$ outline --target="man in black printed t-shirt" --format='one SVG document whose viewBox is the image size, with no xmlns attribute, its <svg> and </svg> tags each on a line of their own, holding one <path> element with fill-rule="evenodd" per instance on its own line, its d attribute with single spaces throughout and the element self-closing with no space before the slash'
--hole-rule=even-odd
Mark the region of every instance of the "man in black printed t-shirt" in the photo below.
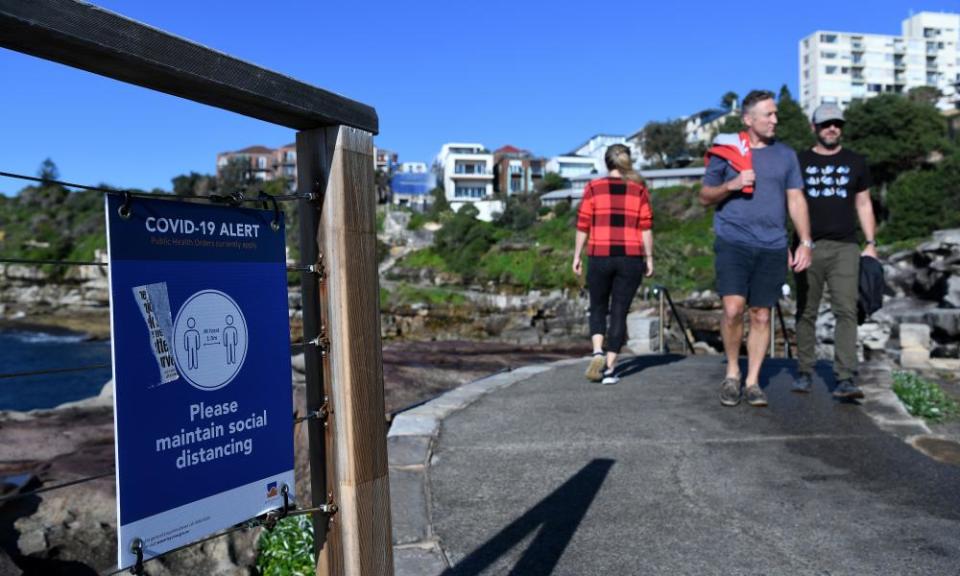
<svg viewBox="0 0 960 576">
<path fill-rule="evenodd" d="M 834 371 L 837 385 L 832 395 L 839 398 L 863 398 L 863 392 L 854 382 L 857 366 L 857 308 L 860 248 L 857 233 L 858 220 L 865 240 L 863 255 L 876 258 L 875 219 L 870 196 L 871 177 L 864 157 L 842 147 L 840 143 L 844 122 L 842 111 L 834 104 L 822 104 L 812 114 L 812 124 L 818 143 L 811 149 L 800 152 L 798 156 L 804 181 L 804 191 L 808 205 L 811 233 L 814 244 L 813 261 L 809 268 L 795 275 L 798 292 L 797 327 L 799 374 L 792 389 L 797 392 L 809 392 L 816 358 L 816 320 L 824 288 L 828 286 L 832 311 L 836 318 Z"/>
</svg>

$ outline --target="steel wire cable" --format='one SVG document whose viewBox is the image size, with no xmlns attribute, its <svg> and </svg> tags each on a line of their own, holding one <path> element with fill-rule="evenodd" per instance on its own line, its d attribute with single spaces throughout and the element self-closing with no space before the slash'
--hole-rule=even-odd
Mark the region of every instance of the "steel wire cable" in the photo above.
<svg viewBox="0 0 960 576">
<path fill-rule="evenodd" d="M 147 192 L 136 192 L 121 188 L 115 189 L 92 186 L 51 179 L 30 176 L 2 171 L 0 171 L 0 176 L 15 179 L 37 182 L 45 184 L 57 184 L 62 186 L 106 193 L 119 194 L 128 194 L 132 197 L 175 200 L 173 199 L 192 199 L 205 200 L 213 202 L 248 202 L 253 203 L 264 202 L 264 198 L 240 196 L 216 195 L 176 194 L 159 194 Z M 311 193 L 294 193 L 296 194 L 272 195 L 268 199 L 279 201 L 294 201 L 315 199 L 315 195 Z"/>
<path fill-rule="evenodd" d="M 24 377 L 31 377 L 52 374 L 93 370 L 111 368 L 111 364 L 95 364 L 86 366 L 63 368 L 55 368 L 31 371 L 8 373 L 0 373 L 0 379 L 8 379 Z"/>
<path fill-rule="evenodd" d="M 20 492 L 0 497 L 0 504 L 36 495 L 42 493 L 56 490 L 89 482 L 107 477 L 114 476 L 115 471 L 82 478 L 50 486 L 47 486 L 26 492 Z"/>
</svg>

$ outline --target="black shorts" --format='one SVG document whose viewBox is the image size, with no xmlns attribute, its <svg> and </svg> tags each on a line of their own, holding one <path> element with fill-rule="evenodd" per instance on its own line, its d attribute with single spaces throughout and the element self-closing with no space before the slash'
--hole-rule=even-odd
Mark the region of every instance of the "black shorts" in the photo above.
<svg viewBox="0 0 960 576">
<path fill-rule="evenodd" d="M 745 297 L 748 307 L 774 307 L 782 293 L 782 287 L 786 280 L 787 256 L 787 249 L 766 249 L 731 243 L 716 237 L 714 246 L 715 258 L 716 288 L 720 296 L 737 295 Z"/>
</svg>

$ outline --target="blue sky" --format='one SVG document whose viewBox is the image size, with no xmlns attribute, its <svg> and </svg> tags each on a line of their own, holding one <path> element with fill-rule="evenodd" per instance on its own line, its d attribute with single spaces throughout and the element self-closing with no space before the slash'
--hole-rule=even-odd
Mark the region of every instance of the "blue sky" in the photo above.
<svg viewBox="0 0 960 576">
<path fill-rule="evenodd" d="M 785 3 L 673 2 L 624 2 L 607 5 L 591 2 L 447 2 L 316 1 L 104 0 L 95 3 L 139 21 L 368 104 L 378 110 L 381 130 L 375 144 L 398 152 L 402 161 L 430 161 L 445 141 L 477 141 L 492 149 L 508 143 L 548 156 L 571 150 L 596 133 L 631 134 L 648 121 L 679 117 L 716 104 L 727 89 L 743 94 L 755 87 L 774 89 L 785 83 L 797 93 L 797 41 L 817 29 L 896 34 L 910 11 L 960 11 L 959 0 L 850 2 L 817 0 Z M 43 158 L 52 157 L 64 179 L 80 183 L 169 190 L 171 177 L 188 172 L 214 173 L 216 153 L 256 144 L 275 147 L 294 141 L 293 131 L 0 48 L 0 171 L 34 174 Z M 0 177 L 0 193 L 15 193 L 24 183 Z"/>
</svg>

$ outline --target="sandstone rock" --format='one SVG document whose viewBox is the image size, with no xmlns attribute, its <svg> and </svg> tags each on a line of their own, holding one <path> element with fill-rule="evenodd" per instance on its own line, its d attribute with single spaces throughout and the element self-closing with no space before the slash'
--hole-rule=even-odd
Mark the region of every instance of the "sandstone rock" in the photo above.
<svg viewBox="0 0 960 576">
<path fill-rule="evenodd" d="M 859 327 L 858 334 L 858 340 L 861 346 L 867 349 L 875 351 L 881 351 L 885 349 L 889 340 L 890 334 L 890 328 L 877 323 L 865 323 Z"/>
<path fill-rule="evenodd" d="M 913 323 L 904 323 L 899 326 L 900 347 L 905 350 L 917 348 L 929 351 L 931 344 L 931 327 L 925 324 Z"/>
<path fill-rule="evenodd" d="M 930 354 L 928 350 L 920 348 L 909 348 L 901 350 L 900 362 L 901 366 L 906 369 L 926 369 L 930 367 Z"/>
<path fill-rule="evenodd" d="M 952 275 L 948 280 L 947 285 L 946 294 L 943 300 L 944 303 L 954 308 L 960 308 L 960 276 L 956 275 Z"/>
<path fill-rule="evenodd" d="M 930 358 L 929 363 L 933 369 L 951 372 L 955 374 L 960 372 L 960 359 L 956 358 Z"/>
<path fill-rule="evenodd" d="M 923 315 L 923 319 L 930 325 L 933 330 L 934 335 L 940 338 L 946 338 L 955 339 L 960 336 L 960 309 L 929 309 Z"/>
<path fill-rule="evenodd" d="M 933 233 L 933 239 L 942 244 L 960 248 L 960 229 L 949 229 L 947 230 L 938 230 Z"/>
</svg>

